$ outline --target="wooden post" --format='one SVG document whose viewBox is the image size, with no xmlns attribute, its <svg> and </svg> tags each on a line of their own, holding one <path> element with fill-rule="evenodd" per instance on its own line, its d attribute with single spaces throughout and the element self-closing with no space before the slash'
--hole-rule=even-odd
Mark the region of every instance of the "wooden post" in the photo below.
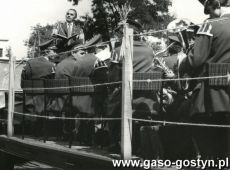
<svg viewBox="0 0 230 170">
<path fill-rule="evenodd" d="M 15 77 L 14 79 L 15 65 L 15 57 L 13 57 L 11 53 L 11 49 L 9 49 L 9 83 L 8 100 L 8 117 L 7 132 L 7 136 L 9 137 L 13 136 L 13 130 L 14 132 L 13 125 L 13 121 L 14 105 L 14 81 Z"/>
<path fill-rule="evenodd" d="M 121 150 L 122 158 L 125 160 L 130 160 L 132 157 L 132 142 L 131 144 L 132 138 L 132 119 L 131 121 L 132 115 L 132 96 L 133 76 L 133 65 L 132 61 L 133 57 L 133 29 L 128 28 L 127 24 L 124 26 L 124 30 L 123 47 L 124 53 L 122 71 L 122 115 L 121 136 Z"/>
</svg>

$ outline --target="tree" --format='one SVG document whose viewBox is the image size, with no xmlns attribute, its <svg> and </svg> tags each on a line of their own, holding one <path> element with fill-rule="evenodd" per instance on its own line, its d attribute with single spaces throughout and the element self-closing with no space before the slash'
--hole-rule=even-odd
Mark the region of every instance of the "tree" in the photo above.
<svg viewBox="0 0 230 170">
<path fill-rule="evenodd" d="M 154 29 L 152 30 L 164 29 L 173 18 L 168 14 L 168 8 L 171 4 L 171 0 L 132 0 L 130 6 L 131 4 L 132 11 L 130 12 L 128 17 L 129 19 L 138 20 L 143 27 L 143 29 L 147 30 Z M 95 21 L 94 30 L 95 33 L 99 33 L 103 35 L 104 40 L 108 40 L 113 33 L 114 29 L 115 28 L 116 28 L 120 20 L 120 10 L 122 5 L 128 1 L 126 0 L 92 0 L 92 7 L 93 17 Z"/>
<path fill-rule="evenodd" d="M 129 0 L 92 0 L 92 9 L 93 17 L 89 17 L 89 14 L 81 18 L 84 20 L 84 31 L 87 39 L 91 38 L 95 34 L 101 33 L 104 41 L 109 40 L 114 31 L 120 21 L 120 8 Z M 168 14 L 168 8 L 171 4 L 171 0 L 131 0 L 131 6 L 132 10 L 129 15 L 129 19 L 136 19 L 143 25 L 143 29 L 148 30 L 155 30 L 164 29 L 173 18 Z M 67 0 L 73 2 L 76 6 L 80 0 Z"/>
<path fill-rule="evenodd" d="M 53 27 L 53 25 L 51 25 L 47 24 L 46 26 L 42 26 L 39 24 L 35 25 L 37 26 L 32 27 L 32 33 L 30 35 L 29 39 L 25 41 L 25 46 L 29 47 L 28 48 L 28 57 L 32 58 L 40 56 L 39 55 L 39 45 L 51 39 L 51 35 Z"/>
<path fill-rule="evenodd" d="M 89 14 L 85 14 L 87 15 L 81 17 L 83 25 L 83 29 L 85 37 L 85 40 L 89 40 L 90 39 L 94 36 L 95 32 L 95 23 L 93 17 L 92 18 Z"/>
</svg>

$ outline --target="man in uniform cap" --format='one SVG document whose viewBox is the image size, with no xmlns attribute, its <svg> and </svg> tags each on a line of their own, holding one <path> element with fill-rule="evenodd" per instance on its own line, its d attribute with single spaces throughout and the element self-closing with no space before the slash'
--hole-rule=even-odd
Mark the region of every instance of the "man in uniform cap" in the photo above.
<svg viewBox="0 0 230 170">
<path fill-rule="evenodd" d="M 52 41 L 49 41 L 44 43 L 39 46 L 41 50 L 41 56 L 36 58 L 29 59 L 23 69 L 21 75 L 21 81 L 26 80 L 50 79 L 54 78 L 55 72 L 55 64 L 52 62 L 48 60 L 50 59 L 46 56 L 48 55 L 52 55 L 56 53 L 53 50 L 48 48 L 52 47 Z M 26 111 L 34 114 L 38 114 L 40 115 L 44 113 L 44 95 L 35 95 L 31 96 L 26 96 L 25 104 L 27 109 Z M 37 125 L 36 124 L 34 129 L 37 130 L 35 133 L 40 133 L 41 131 L 41 127 L 38 127 L 39 126 L 41 125 L 38 121 L 38 126 Z M 21 86 L 23 83 L 22 81 Z"/>
<path fill-rule="evenodd" d="M 84 55 L 81 55 L 77 52 L 63 60 L 58 64 L 57 63 L 55 78 L 58 79 L 65 79 L 77 77 L 86 77 L 90 78 L 93 82 L 98 83 L 98 79 L 106 79 L 106 75 L 107 67 L 104 62 L 99 60 L 93 53 L 89 53 Z M 103 103 L 101 100 L 100 96 L 93 95 L 89 94 L 82 95 L 77 95 L 72 97 L 72 104 L 74 112 L 69 115 L 71 117 L 85 117 L 83 118 L 89 117 L 89 118 L 94 116 L 97 114 L 102 114 L 101 108 Z M 79 131 L 80 141 L 86 144 L 92 144 L 92 139 L 94 130 L 94 126 L 92 125 L 92 121 L 80 121 L 76 120 L 74 130 Z M 61 110 L 65 109 L 67 113 L 69 112 L 68 108 L 70 108 L 70 103 L 65 103 L 68 99 L 64 97 L 57 99 L 58 105 Z M 69 124 L 71 121 L 65 121 L 65 125 Z M 67 129 L 67 131 L 72 131 L 73 129 Z M 66 131 L 66 129 L 62 130 Z"/>
<path fill-rule="evenodd" d="M 211 63 L 230 63 L 230 29 L 229 31 L 230 23 L 230 14 L 225 14 L 220 17 L 221 20 L 213 22 L 206 22 L 202 25 L 198 31 L 193 50 L 191 50 L 188 56 L 181 63 L 179 69 L 181 73 L 186 73 L 194 77 L 202 77 L 208 75 L 207 69 L 207 65 Z M 197 83 L 193 91 L 191 99 L 190 112 L 191 120 L 197 123 L 224 124 L 229 124 L 228 120 L 230 115 L 230 100 L 229 91 L 228 87 L 215 87 L 208 85 L 205 80 L 200 79 Z M 192 127 L 193 132 L 193 136 L 197 143 L 198 148 L 200 149 L 200 153 L 204 158 L 213 157 L 218 158 L 227 156 L 229 153 L 229 148 L 226 147 L 229 145 L 229 139 L 226 138 L 229 136 L 227 129 L 222 128 Z M 224 1 L 220 1 L 220 5 L 225 4 Z"/>
<path fill-rule="evenodd" d="M 39 45 L 41 56 L 34 58 L 28 60 L 22 72 L 22 80 L 40 79 L 45 78 L 50 78 L 54 77 L 55 71 L 55 65 L 53 62 L 49 61 L 49 55 L 55 55 L 56 53 L 52 43 L 53 40 L 50 40 L 46 42 Z"/>
</svg>

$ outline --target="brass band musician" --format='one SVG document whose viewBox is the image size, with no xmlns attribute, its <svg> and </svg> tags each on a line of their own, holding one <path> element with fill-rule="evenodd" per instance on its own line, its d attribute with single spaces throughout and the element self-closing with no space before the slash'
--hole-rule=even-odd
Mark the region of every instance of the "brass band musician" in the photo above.
<svg viewBox="0 0 230 170">
<path fill-rule="evenodd" d="M 205 22 L 200 28 L 197 33 L 197 36 L 195 40 L 194 48 L 190 52 L 188 56 L 181 63 L 179 68 L 181 73 L 186 73 L 194 77 L 201 77 L 201 79 L 197 81 L 196 86 L 194 87 L 190 102 L 189 112 L 191 120 L 196 123 L 223 124 L 229 124 L 229 117 L 230 107 L 229 92 L 228 87 L 217 87 L 209 86 L 202 78 L 203 76 L 207 76 L 208 72 L 207 67 L 212 63 L 230 63 L 230 32 L 229 28 L 230 24 L 230 14 L 226 13 L 220 17 L 221 21 L 211 22 Z M 205 158 L 211 158 L 209 157 L 220 158 L 229 155 L 229 147 L 228 149 L 229 140 L 227 139 L 229 135 L 227 130 L 218 128 L 194 127 L 190 130 L 193 132 L 193 137 L 196 141 L 202 157 Z M 226 5 L 227 1 L 221 0 L 219 2 L 220 6 Z M 212 0 L 207 0 L 205 4 L 212 2 Z M 220 70 L 223 68 L 219 68 Z"/>
</svg>

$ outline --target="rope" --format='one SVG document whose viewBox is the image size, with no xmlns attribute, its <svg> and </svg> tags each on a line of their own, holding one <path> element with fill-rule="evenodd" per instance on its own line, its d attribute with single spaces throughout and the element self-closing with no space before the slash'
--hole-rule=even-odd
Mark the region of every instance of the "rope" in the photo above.
<svg viewBox="0 0 230 170">
<path fill-rule="evenodd" d="M 44 88 L 23 88 L 23 90 L 44 90 L 42 89 L 47 90 L 56 90 L 65 89 L 78 88 L 93 87 L 102 86 L 111 85 L 120 84 L 123 82 L 119 81 L 118 82 L 104 83 L 100 84 L 86 85 L 73 86 L 63 87 L 58 87 Z"/>
<path fill-rule="evenodd" d="M 23 116 L 31 117 L 44 118 L 51 120 L 57 120 L 55 119 L 62 120 L 92 120 L 96 121 L 105 120 L 110 121 L 117 120 L 121 120 L 121 118 L 79 118 L 67 117 L 63 117 L 49 116 L 45 116 L 33 114 L 27 113 L 14 112 L 14 114 L 20 115 Z"/>
<path fill-rule="evenodd" d="M 224 78 L 228 78 L 229 81 L 230 79 L 230 74 L 226 74 L 228 75 L 218 76 L 213 76 L 203 77 L 185 78 L 167 79 L 156 79 L 138 80 L 133 80 L 133 82 L 145 82 L 149 83 L 154 82 L 162 82 L 177 81 L 181 81 L 198 80 L 215 79 Z M 105 83 L 100 84 L 84 85 L 75 86 L 61 87 L 43 88 L 23 88 L 23 90 L 58 90 L 63 89 L 80 88 L 91 87 L 104 86 L 109 85 L 122 84 L 122 82 L 120 81 L 117 82 Z M 0 89 L 0 91 L 7 92 L 8 92 L 8 89 Z M 21 90 L 16 90 L 15 92 L 21 93 L 23 91 Z"/>
<path fill-rule="evenodd" d="M 202 77 L 186 78 L 167 79 L 155 79 L 139 80 L 133 80 L 133 82 L 145 82 L 149 83 L 154 82 L 161 82 L 178 81 L 183 81 L 196 80 L 200 80 L 213 79 L 226 78 L 230 79 L 230 75 L 228 73 L 227 75 L 219 76 L 214 76 Z M 99 84 L 85 85 L 74 86 L 62 87 L 43 88 L 23 88 L 23 90 L 54 90 L 66 89 L 77 88 L 94 87 L 100 86 L 113 85 L 118 84 L 122 84 L 122 82 L 120 81 L 116 82 L 106 83 Z M 0 91 L 7 91 L 4 89 L 0 89 Z M 20 90 L 17 91 L 20 92 Z"/>
<path fill-rule="evenodd" d="M 139 80 L 133 80 L 133 82 L 149 82 L 147 83 L 153 82 L 157 82 L 162 81 L 160 82 L 173 81 L 182 81 L 197 80 L 202 80 L 211 79 L 226 78 L 230 79 L 230 74 L 226 74 L 228 75 L 219 76 L 215 76 L 201 77 L 188 78 L 184 78 L 168 79 L 155 79 Z"/>
<path fill-rule="evenodd" d="M 205 23 L 201 23 L 197 24 L 191 24 L 187 26 L 176 27 L 174 28 L 168 29 L 164 29 L 152 31 L 147 32 L 138 34 L 134 34 L 133 36 L 141 36 L 146 35 L 159 33 L 164 32 L 172 31 L 178 29 L 187 29 L 189 27 L 196 26 L 200 26 L 204 24 Z M 224 18 L 212 19 L 205 22 L 206 23 L 210 23 L 222 21 L 229 20 L 230 18 L 226 17 L 222 17 Z"/>
<path fill-rule="evenodd" d="M 128 118 L 126 116 L 126 119 L 133 121 L 138 121 L 142 122 L 155 123 L 161 124 L 165 126 L 168 125 L 186 126 L 207 127 L 222 128 L 230 128 L 230 125 L 222 125 L 212 124 L 194 123 L 176 122 L 167 121 L 149 120 L 144 119 Z M 95 121 L 102 120 L 112 121 L 117 120 L 121 120 L 121 118 L 82 118 L 64 117 L 48 116 L 44 116 L 32 114 L 26 113 L 15 112 L 13 113 L 18 115 L 30 117 L 45 118 L 51 120 L 57 120 L 55 119 L 62 120 L 91 120 Z"/>
<path fill-rule="evenodd" d="M 141 119 L 129 118 L 125 118 L 133 121 L 147 122 L 150 123 L 158 123 L 164 125 L 164 126 L 168 124 L 169 125 L 185 126 L 189 126 L 204 127 L 208 127 L 223 128 L 230 128 L 230 125 L 223 125 L 211 124 L 195 123 L 191 123 L 179 122 L 163 121 L 151 120 Z"/>
</svg>

